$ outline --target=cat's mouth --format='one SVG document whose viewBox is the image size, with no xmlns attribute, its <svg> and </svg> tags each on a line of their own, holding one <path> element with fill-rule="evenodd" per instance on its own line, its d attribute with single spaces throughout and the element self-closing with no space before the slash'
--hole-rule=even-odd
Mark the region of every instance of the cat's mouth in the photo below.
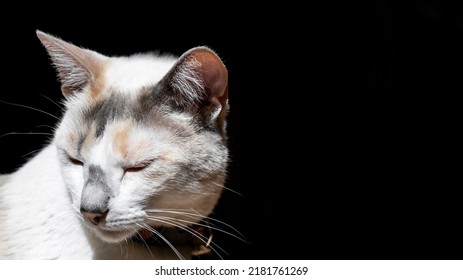
<svg viewBox="0 0 463 280">
<path fill-rule="evenodd" d="M 133 240 L 146 243 L 147 242 L 151 243 L 155 241 L 159 241 L 160 236 L 164 236 L 168 232 L 170 232 L 170 230 L 164 227 L 158 228 L 146 225 L 141 228 L 135 226 L 118 228 L 96 227 L 93 228 L 99 238 L 109 243 L 116 243 L 120 242 L 124 240 Z"/>
<path fill-rule="evenodd" d="M 121 219 L 108 223 L 108 211 L 101 215 L 94 214 L 86 212 L 81 212 L 83 218 L 83 222 L 85 226 L 91 230 L 95 235 L 104 241 L 110 243 L 116 243 L 133 238 L 134 235 L 148 236 L 149 226 L 142 227 L 141 224 L 146 224 L 139 219 L 132 217 L 132 220 L 140 220 L 140 224 L 139 223 L 127 222 Z"/>
<path fill-rule="evenodd" d="M 137 234 L 137 230 L 136 229 L 126 228 L 109 229 L 101 227 L 96 227 L 98 228 L 93 228 L 94 232 L 96 232 L 97 236 L 103 240 L 104 241 L 111 243 L 115 243 L 128 239 Z"/>
<path fill-rule="evenodd" d="M 84 220 L 84 225 L 88 228 L 98 237 L 102 240 L 109 243 L 117 243 L 122 241 L 127 240 L 138 234 L 139 231 L 143 231 L 145 230 L 136 224 L 126 224 L 114 226 L 108 226 L 105 220 L 105 217 L 102 217 L 98 222 L 94 220 Z"/>
<path fill-rule="evenodd" d="M 199 237 L 201 239 L 207 239 L 203 232 L 198 231 L 198 225 L 194 228 L 187 226 L 171 227 L 163 225 L 151 225 L 146 222 L 143 216 L 135 217 L 131 216 L 130 221 L 126 219 L 111 219 L 108 223 L 108 211 L 105 214 L 97 216 L 86 213 L 82 213 L 84 218 L 84 225 L 88 228 L 98 237 L 102 240 L 109 243 L 117 243 L 130 240 L 146 243 L 162 243 L 167 242 L 167 239 L 173 239 L 177 242 L 183 242 L 186 240 L 191 240 L 192 236 Z"/>
<path fill-rule="evenodd" d="M 142 228 L 139 224 L 131 225 L 126 225 L 115 227 L 109 227 L 105 224 L 100 224 L 96 225 L 94 224 L 86 223 L 87 227 L 88 227 L 101 239 L 109 243 L 117 243 L 122 241 L 131 239 L 141 241 L 155 240 L 164 232 L 164 228 L 156 228 L 152 226 L 145 224 Z"/>
</svg>

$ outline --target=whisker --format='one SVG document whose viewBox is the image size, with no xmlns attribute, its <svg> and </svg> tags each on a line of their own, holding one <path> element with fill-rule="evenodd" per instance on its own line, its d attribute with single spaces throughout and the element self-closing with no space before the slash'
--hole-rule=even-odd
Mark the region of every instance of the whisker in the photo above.
<svg viewBox="0 0 463 280">
<path fill-rule="evenodd" d="M 34 153 L 41 151 L 43 149 L 37 149 L 35 150 L 34 150 L 30 152 L 29 152 L 26 154 L 21 157 L 26 157 Z"/>
<path fill-rule="evenodd" d="M 202 234 L 178 222 L 173 218 L 173 221 L 168 222 L 163 219 L 168 218 L 170 217 L 148 217 L 149 220 L 155 221 L 176 227 L 186 231 L 196 237 L 206 245 L 206 246 L 211 248 L 219 257 L 219 258 L 224 259 L 214 247 L 215 246 L 216 247 L 226 254 L 229 255 L 226 251 L 214 242 L 213 242 L 208 238 Z"/>
<path fill-rule="evenodd" d="M 172 219 L 173 219 L 179 222 L 183 222 L 190 223 L 194 225 L 203 226 L 220 232 L 224 233 L 237 239 L 246 243 L 247 241 L 234 234 L 221 229 L 217 227 L 211 226 L 206 222 L 207 223 L 190 222 L 192 221 L 184 220 L 180 219 L 171 217 L 160 217 L 158 218 Z M 159 217 L 155 217 L 157 218 Z"/>
<path fill-rule="evenodd" d="M 64 109 L 61 105 L 57 103 L 53 100 L 47 96 L 46 95 L 40 94 L 41 96 L 47 99 L 57 106 L 62 110 Z"/>
<path fill-rule="evenodd" d="M 118 244 L 120 248 L 120 255 L 122 256 L 124 252 L 123 247 L 123 242 L 119 242 Z M 127 238 L 124 238 L 125 243 L 127 246 Z M 126 254 L 126 258 L 127 260 L 127 256 Z"/>
<path fill-rule="evenodd" d="M 204 219 L 208 217 L 207 216 L 201 215 L 195 215 L 194 213 L 183 211 L 177 211 L 180 210 L 184 210 L 182 209 L 163 209 L 165 210 L 159 209 L 152 209 L 150 210 L 145 210 L 148 212 L 159 213 L 163 213 L 176 214 L 187 217 L 188 218 L 193 218 L 196 220 L 206 220 Z M 211 222 L 207 222 L 213 226 L 218 227 L 217 225 Z M 192 223 L 191 221 L 187 221 L 185 222 Z"/>
<path fill-rule="evenodd" d="M 40 127 L 45 127 L 49 128 L 53 130 L 55 129 L 55 127 L 50 125 L 37 125 L 39 126 L 35 126 L 39 128 Z"/>
<path fill-rule="evenodd" d="M 230 188 L 226 187 L 223 185 L 219 184 L 215 182 L 212 182 L 212 185 L 214 185 L 218 187 L 222 188 L 238 195 L 244 197 L 244 195 Z"/>
<path fill-rule="evenodd" d="M 152 258 L 154 259 L 154 257 L 151 250 L 150 249 L 149 245 L 146 242 L 139 232 L 137 230 L 136 234 L 140 237 L 140 239 L 144 244 L 148 250 Z M 150 227 L 145 225 L 141 225 L 137 223 L 137 225 L 145 229 L 149 230 Z"/>
<path fill-rule="evenodd" d="M 4 101 L 0 100 L 0 102 L 6 104 L 20 107 L 27 108 L 32 110 L 37 111 L 52 117 L 58 120 L 60 119 L 56 116 L 40 109 L 25 105 L 14 103 Z"/>
<path fill-rule="evenodd" d="M 133 251 L 135 247 L 134 244 L 136 243 L 132 240 L 134 239 L 128 238 L 124 238 L 125 242 L 125 250 L 126 250 L 125 254 L 125 258 L 126 260 L 129 259 L 129 250 L 130 252 L 129 245 L 130 247 Z"/>
<path fill-rule="evenodd" d="M 187 212 L 183 209 L 150 209 L 145 211 L 149 212 L 166 213 L 183 215 L 187 217 L 191 217 L 200 218 L 209 221 L 209 220 L 223 225 L 233 230 L 233 231 L 241 236 L 240 240 L 245 239 L 245 236 L 238 230 L 232 226 L 224 222 L 217 219 L 200 214 L 200 213 L 193 209 L 190 210 L 195 212 L 196 213 Z M 211 224 L 217 227 L 217 226 L 212 223 L 209 224 Z"/>
<path fill-rule="evenodd" d="M 229 224 L 219 220 L 211 217 L 205 216 L 201 214 L 197 211 L 193 209 L 190 210 L 193 211 L 198 215 L 203 216 L 203 218 L 207 221 L 211 220 L 215 222 L 217 222 L 231 229 L 238 234 L 244 239 L 247 238 L 241 232 Z M 244 240 L 242 240 L 245 242 L 248 242 Z"/>
<path fill-rule="evenodd" d="M 6 133 L 0 136 L 0 138 L 5 136 L 12 135 L 46 135 L 53 136 L 53 134 L 52 133 L 38 132 L 8 132 L 10 133 Z"/>
<path fill-rule="evenodd" d="M 206 247 L 210 247 L 218 256 L 219 258 L 223 259 L 222 255 L 213 247 L 217 247 L 220 250 L 227 255 L 229 255 L 229 253 L 216 243 L 212 241 L 212 232 L 210 237 L 206 237 L 206 236 L 190 228 L 185 226 L 178 222 L 174 219 L 170 219 L 172 224 L 188 232 L 202 241 L 206 246 Z M 161 222 L 168 223 L 165 221 L 159 221 Z M 167 217 L 162 217 L 165 218 L 169 218 Z"/>
<path fill-rule="evenodd" d="M 154 233 L 166 243 L 173 251 L 177 256 L 179 259 L 184 260 L 185 260 L 184 256 L 177 250 L 173 244 L 169 241 L 159 232 L 153 228 L 145 225 L 142 225 L 136 224 L 149 231 Z"/>
</svg>

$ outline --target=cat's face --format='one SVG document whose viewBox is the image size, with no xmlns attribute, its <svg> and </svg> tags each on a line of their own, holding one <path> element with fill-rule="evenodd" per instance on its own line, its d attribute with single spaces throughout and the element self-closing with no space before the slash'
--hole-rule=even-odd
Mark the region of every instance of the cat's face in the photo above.
<svg viewBox="0 0 463 280">
<path fill-rule="evenodd" d="M 217 202 L 223 189 L 228 155 L 225 136 L 225 116 L 227 104 L 227 72 L 220 59 L 208 48 L 196 48 L 187 52 L 177 60 L 171 57 L 139 56 L 124 58 L 109 58 L 88 50 L 81 49 L 40 32 L 39 37 L 47 49 L 58 70 L 66 100 L 66 110 L 62 120 L 55 133 L 54 143 L 57 147 L 62 174 L 69 192 L 73 207 L 86 226 L 93 230 L 101 239 L 110 242 L 117 242 L 125 239 L 148 227 L 182 227 L 198 221 L 210 214 Z"/>
</svg>

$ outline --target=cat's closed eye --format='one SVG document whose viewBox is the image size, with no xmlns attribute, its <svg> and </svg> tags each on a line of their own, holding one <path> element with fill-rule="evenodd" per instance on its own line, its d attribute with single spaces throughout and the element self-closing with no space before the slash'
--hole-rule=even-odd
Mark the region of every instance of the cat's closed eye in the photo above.
<svg viewBox="0 0 463 280">
<path fill-rule="evenodd" d="M 82 166 L 85 164 L 81 161 L 73 157 L 69 156 L 68 157 L 69 162 L 73 164 L 73 165 Z"/>
<path fill-rule="evenodd" d="M 124 173 L 131 172 L 137 172 L 141 171 L 150 165 L 155 159 L 153 159 L 145 161 L 132 165 L 125 166 L 123 167 Z"/>
</svg>

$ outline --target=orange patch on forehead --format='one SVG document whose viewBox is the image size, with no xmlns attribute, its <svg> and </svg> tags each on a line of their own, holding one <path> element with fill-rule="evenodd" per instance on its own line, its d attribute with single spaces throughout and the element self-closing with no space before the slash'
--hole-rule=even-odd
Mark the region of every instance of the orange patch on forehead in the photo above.
<svg viewBox="0 0 463 280">
<path fill-rule="evenodd" d="M 97 102 L 102 99 L 104 88 L 105 90 L 105 85 L 104 76 L 106 67 L 106 63 L 99 61 L 94 63 L 95 69 L 94 67 L 92 78 L 89 83 L 88 92 L 88 93 L 90 97 L 93 102 Z"/>
<path fill-rule="evenodd" d="M 96 127 L 96 125 L 94 124 L 92 124 L 88 132 L 88 133 L 82 143 L 81 150 L 86 150 L 87 152 L 90 148 L 92 144 L 95 137 Z"/>
<path fill-rule="evenodd" d="M 127 121 L 123 122 L 116 123 L 113 132 L 113 141 L 115 149 L 120 153 L 124 159 L 127 159 L 128 155 L 129 129 L 130 131 L 131 123 Z"/>
<path fill-rule="evenodd" d="M 125 161 L 132 162 L 137 162 L 147 160 L 146 155 L 150 148 L 151 143 L 147 135 L 145 135 L 136 130 L 136 122 L 134 121 L 127 120 L 114 123 L 111 127 L 111 134 L 113 146 L 114 151 L 120 155 Z"/>
</svg>

